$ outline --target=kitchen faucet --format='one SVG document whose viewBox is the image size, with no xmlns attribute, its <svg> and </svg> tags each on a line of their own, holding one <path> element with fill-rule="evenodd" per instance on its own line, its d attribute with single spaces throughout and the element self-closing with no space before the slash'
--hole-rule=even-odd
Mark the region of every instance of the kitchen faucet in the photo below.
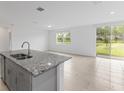
<svg viewBox="0 0 124 93">
<path fill-rule="evenodd" d="M 28 55 L 29 57 L 31 52 L 30 51 L 30 43 L 26 41 L 24 42 L 23 43 L 21 47 L 22 49 L 25 43 L 28 44 Z"/>
</svg>

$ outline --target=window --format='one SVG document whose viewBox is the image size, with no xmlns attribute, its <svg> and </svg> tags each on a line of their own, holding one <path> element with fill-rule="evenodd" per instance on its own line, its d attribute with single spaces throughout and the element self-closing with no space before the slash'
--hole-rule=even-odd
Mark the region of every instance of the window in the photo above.
<svg viewBox="0 0 124 93">
<path fill-rule="evenodd" d="M 59 44 L 71 44 L 71 36 L 70 32 L 59 32 L 57 33 L 56 34 L 56 43 Z"/>
</svg>

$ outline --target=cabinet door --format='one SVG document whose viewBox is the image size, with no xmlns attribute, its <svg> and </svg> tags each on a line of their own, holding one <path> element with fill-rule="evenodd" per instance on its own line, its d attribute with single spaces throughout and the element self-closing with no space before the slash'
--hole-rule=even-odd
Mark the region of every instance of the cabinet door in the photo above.
<svg viewBox="0 0 124 93">
<path fill-rule="evenodd" d="M 4 56 L 1 55 L 1 78 L 4 82 Z"/>
<path fill-rule="evenodd" d="M 16 67 L 14 63 L 7 59 L 5 59 L 5 74 L 6 72 L 5 77 L 6 84 L 7 84 L 9 89 L 14 91 L 15 89 L 16 91 L 16 85 L 17 81 L 16 74 Z"/>
<path fill-rule="evenodd" d="M 31 74 L 22 68 L 20 67 L 18 67 L 17 70 L 17 91 L 31 91 Z"/>
</svg>

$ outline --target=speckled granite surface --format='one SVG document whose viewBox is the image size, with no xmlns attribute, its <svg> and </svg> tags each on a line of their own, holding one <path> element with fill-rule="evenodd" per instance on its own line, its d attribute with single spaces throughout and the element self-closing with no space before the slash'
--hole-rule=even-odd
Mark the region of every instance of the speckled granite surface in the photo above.
<svg viewBox="0 0 124 93">
<path fill-rule="evenodd" d="M 59 55 L 54 54 L 50 53 L 44 52 L 33 50 L 31 50 L 31 56 L 33 56 L 32 58 L 21 60 L 17 60 L 17 59 L 10 56 L 10 54 L 24 53 L 27 54 L 27 50 L 15 50 L 17 51 L 6 52 L 2 52 L 1 54 L 10 59 L 14 62 L 30 72 L 31 72 L 34 77 L 46 72 L 47 71 L 66 61 L 70 59 L 72 57 L 70 57 Z"/>
</svg>

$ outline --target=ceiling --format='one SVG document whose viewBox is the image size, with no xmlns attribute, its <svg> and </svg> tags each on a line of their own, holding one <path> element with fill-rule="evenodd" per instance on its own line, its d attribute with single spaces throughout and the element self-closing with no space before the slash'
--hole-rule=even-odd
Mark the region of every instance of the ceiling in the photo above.
<svg viewBox="0 0 124 93">
<path fill-rule="evenodd" d="M 122 1 L 119 2 L 115 1 L 116 2 L 109 1 L 105 2 L 101 1 L 96 2 L 90 1 L 89 2 L 83 1 L 7 1 L 0 1 L 0 24 L 10 24 L 32 27 L 42 29 L 48 29 L 48 26 L 51 25 L 53 29 L 70 27 L 82 25 L 94 24 L 105 23 L 103 22 L 119 21 L 124 20 L 124 2 Z M 35 9 L 40 6 L 45 9 L 44 11 L 40 12 Z M 110 13 L 111 11 L 111 15 Z"/>
</svg>

